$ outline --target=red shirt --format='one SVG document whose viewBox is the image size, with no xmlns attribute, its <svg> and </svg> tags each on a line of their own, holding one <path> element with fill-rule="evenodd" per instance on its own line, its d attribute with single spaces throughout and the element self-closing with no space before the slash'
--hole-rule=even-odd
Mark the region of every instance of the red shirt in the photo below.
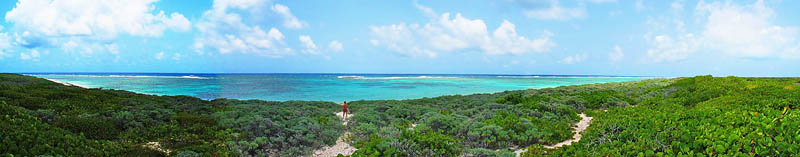
<svg viewBox="0 0 800 157">
<path fill-rule="evenodd" d="M 343 112 L 348 112 L 348 105 L 349 104 L 345 103 L 343 105 Z"/>
</svg>

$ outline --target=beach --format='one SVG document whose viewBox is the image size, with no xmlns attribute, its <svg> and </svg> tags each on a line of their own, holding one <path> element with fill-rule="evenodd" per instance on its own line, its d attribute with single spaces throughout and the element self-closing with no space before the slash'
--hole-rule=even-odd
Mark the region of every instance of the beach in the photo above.
<svg viewBox="0 0 800 157">
<path fill-rule="evenodd" d="M 72 83 L 65 82 L 53 79 L 45 78 L 44 79 L 57 83 L 67 86 L 74 86 L 89 89 L 87 88 L 91 88 L 89 87 L 84 85 Z"/>
</svg>

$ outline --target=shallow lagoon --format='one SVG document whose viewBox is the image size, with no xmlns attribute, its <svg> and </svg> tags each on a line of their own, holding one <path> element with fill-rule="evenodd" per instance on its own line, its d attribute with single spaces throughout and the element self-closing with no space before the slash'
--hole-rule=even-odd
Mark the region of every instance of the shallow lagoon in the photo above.
<svg viewBox="0 0 800 157">
<path fill-rule="evenodd" d="M 408 99 L 460 94 L 488 93 L 533 88 L 543 88 L 570 85 L 643 80 L 650 77 L 592 76 L 522 75 L 449 75 L 433 74 L 429 75 L 405 74 L 200 74 L 178 73 L 59 73 L 55 74 L 37 73 L 29 75 L 83 85 L 95 88 L 103 88 L 125 90 L 148 94 L 163 95 L 187 95 L 206 99 L 225 98 L 275 100 L 279 101 L 292 100 L 318 100 L 340 102 L 340 101 L 390 99 Z"/>
</svg>

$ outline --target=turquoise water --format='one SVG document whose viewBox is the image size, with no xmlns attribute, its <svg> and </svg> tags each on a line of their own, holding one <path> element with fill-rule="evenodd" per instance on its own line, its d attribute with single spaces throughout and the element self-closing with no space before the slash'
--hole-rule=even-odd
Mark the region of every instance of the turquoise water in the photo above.
<svg viewBox="0 0 800 157">
<path fill-rule="evenodd" d="M 447 95 L 483 93 L 487 93 L 534 88 L 542 88 L 571 85 L 642 80 L 649 78 L 641 77 L 586 76 L 529 76 L 507 75 L 427 75 L 377 74 L 196 74 L 134 73 L 120 74 L 89 73 L 69 74 L 61 73 L 57 74 L 27 74 L 33 76 L 52 79 L 97 88 L 116 89 L 156 95 L 187 95 L 206 99 L 225 98 L 275 100 L 279 101 L 292 100 L 313 100 L 332 101 L 336 102 L 358 100 L 397 99 L 409 99 Z"/>
</svg>

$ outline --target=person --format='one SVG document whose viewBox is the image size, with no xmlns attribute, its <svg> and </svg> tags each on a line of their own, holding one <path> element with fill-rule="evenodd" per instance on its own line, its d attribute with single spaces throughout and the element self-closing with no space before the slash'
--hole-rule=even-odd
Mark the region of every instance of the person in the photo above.
<svg viewBox="0 0 800 157">
<path fill-rule="evenodd" d="M 347 116 L 346 116 L 348 112 L 348 105 L 346 101 L 344 101 L 342 110 L 343 112 L 343 119 L 346 119 Z"/>
</svg>

